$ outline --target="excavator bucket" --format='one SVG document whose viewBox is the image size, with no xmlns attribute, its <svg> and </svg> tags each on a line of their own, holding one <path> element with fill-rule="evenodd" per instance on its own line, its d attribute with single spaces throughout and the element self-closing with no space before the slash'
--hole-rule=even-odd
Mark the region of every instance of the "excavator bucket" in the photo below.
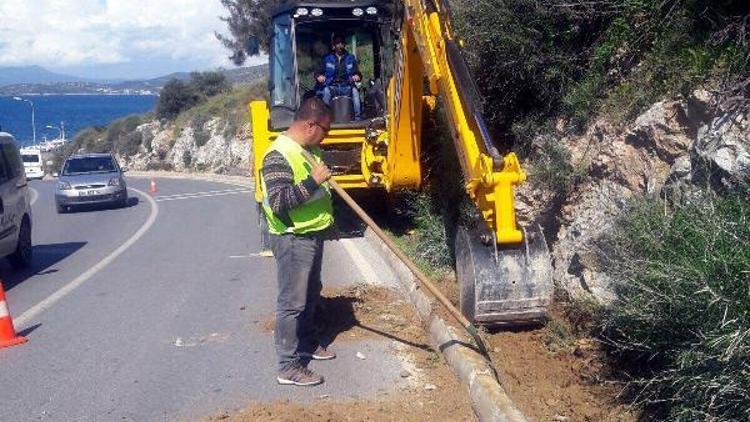
<svg viewBox="0 0 750 422">
<path fill-rule="evenodd" d="M 516 247 L 511 247 L 482 242 L 477 229 L 459 228 L 456 238 L 456 265 L 457 279 L 460 288 L 459 295 L 460 308 L 465 317 L 476 324 L 491 326 L 517 326 L 541 323 L 546 319 L 547 309 L 551 302 L 553 292 L 552 271 L 549 251 L 540 226 L 535 225 L 524 229 L 524 242 Z"/>
</svg>

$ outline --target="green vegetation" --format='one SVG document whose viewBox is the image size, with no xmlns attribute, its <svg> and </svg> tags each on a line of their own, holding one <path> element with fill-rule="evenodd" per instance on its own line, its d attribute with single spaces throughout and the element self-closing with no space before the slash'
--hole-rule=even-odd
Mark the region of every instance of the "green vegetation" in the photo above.
<svg viewBox="0 0 750 422">
<path fill-rule="evenodd" d="M 390 223 L 395 233 L 401 236 L 401 241 L 406 250 L 428 274 L 440 276 L 453 270 L 454 260 L 453 248 L 457 227 L 462 224 L 473 224 L 477 211 L 466 195 L 459 160 L 444 116 L 440 113 L 425 118 L 422 137 L 423 177 L 423 188 L 420 192 L 408 191 L 399 192 L 394 198 L 393 211 L 396 221 Z"/>
<path fill-rule="evenodd" d="M 112 152 L 123 155 L 132 155 L 138 152 L 141 144 L 150 146 L 152 134 L 135 131 L 137 127 L 154 119 L 154 114 L 132 115 L 114 121 L 107 127 L 91 127 L 80 131 L 62 151 L 53 156 L 53 168 L 60 170 L 64 158 L 79 151 L 84 152 L 97 153 Z"/>
<path fill-rule="evenodd" d="M 750 42 L 747 37 L 747 17 L 750 12 L 749 3 L 736 0 L 608 0 L 592 2 L 560 0 L 471 0 L 451 0 L 457 32 L 465 43 L 465 53 L 485 100 L 486 116 L 497 134 L 511 132 L 522 147 L 535 132 L 552 129 L 544 122 L 556 117 L 564 117 L 572 128 L 582 128 L 595 114 L 606 113 L 616 120 L 631 119 L 651 104 L 664 97 L 687 92 L 699 84 L 725 82 L 750 72 Z"/>
<path fill-rule="evenodd" d="M 666 207 L 659 198 L 635 202 L 615 227 L 614 231 L 601 241 L 601 264 L 617 284 L 619 299 L 601 316 L 600 333 L 618 364 L 628 375 L 630 396 L 635 402 L 648 406 L 661 418 L 672 420 L 749 420 L 750 411 L 750 194 L 746 191 L 723 197 L 704 194 L 687 202 Z"/>
<path fill-rule="evenodd" d="M 159 100 L 156 106 L 156 116 L 160 119 L 166 119 L 171 120 L 178 116 L 181 112 L 206 101 L 208 98 L 231 91 L 231 85 L 227 80 L 224 74 L 220 72 L 193 72 L 189 82 L 184 82 L 177 79 L 170 80 L 163 88 L 160 94 Z"/>
<path fill-rule="evenodd" d="M 194 138 L 197 146 L 203 146 L 208 140 L 210 135 L 205 124 L 213 118 L 220 117 L 226 122 L 226 128 L 224 134 L 227 139 L 236 136 L 240 127 L 248 121 L 248 105 L 250 101 L 265 98 L 267 94 L 267 87 L 265 79 L 252 84 L 238 85 L 228 92 L 208 98 L 203 102 L 183 111 L 175 117 L 175 130 L 179 131 L 190 126 L 194 132 Z"/>
</svg>

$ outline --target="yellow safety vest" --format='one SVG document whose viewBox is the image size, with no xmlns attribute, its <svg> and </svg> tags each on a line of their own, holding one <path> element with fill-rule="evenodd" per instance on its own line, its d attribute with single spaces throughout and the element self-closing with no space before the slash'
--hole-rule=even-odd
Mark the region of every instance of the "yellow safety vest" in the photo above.
<svg viewBox="0 0 750 422">
<path fill-rule="evenodd" d="M 332 197 L 327 183 L 322 184 L 317 190 L 314 195 L 305 202 L 287 211 L 288 218 L 284 219 L 275 214 L 270 206 L 266 186 L 261 173 L 261 185 L 263 192 L 263 208 L 268 224 L 270 233 L 278 235 L 289 233 L 296 234 L 307 234 L 321 231 L 331 226 L 334 222 L 332 201 Z M 299 184 L 310 176 L 312 167 L 303 156 L 303 148 L 292 139 L 282 134 L 278 136 L 266 153 L 277 151 L 285 158 L 292 168 L 294 185 Z M 309 150 L 311 154 L 317 161 L 322 163 L 320 148 L 316 147 Z"/>
</svg>

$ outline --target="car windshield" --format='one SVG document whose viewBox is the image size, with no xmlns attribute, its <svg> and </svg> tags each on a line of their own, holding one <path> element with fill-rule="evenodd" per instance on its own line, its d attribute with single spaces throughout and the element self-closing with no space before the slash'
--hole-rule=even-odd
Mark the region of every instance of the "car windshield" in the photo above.
<svg viewBox="0 0 750 422">
<path fill-rule="evenodd" d="M 81 174 L 104 173 L 117 171 L 116 167 L 111 157 L 85 157 L 81 158 L 73 158 L 66 161 L 62 175 L 76 175 Z"/>
<path fill-rule="evenodd" d="M 22 154 L 21 156 L 24 163 L 38 163 L 40 160 L 38 155 L 32 154 Z"/>
</svg>

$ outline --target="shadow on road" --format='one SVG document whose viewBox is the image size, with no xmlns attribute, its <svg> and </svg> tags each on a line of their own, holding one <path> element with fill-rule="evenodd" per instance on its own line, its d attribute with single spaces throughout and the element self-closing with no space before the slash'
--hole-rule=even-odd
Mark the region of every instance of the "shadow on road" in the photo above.
<svg viewBox="0 0 750 422">
<path fill-rule="evenodd" d="M 140 201 L 138 197 L 131 196 L 127 198 L 127 203 L 123 208 L 118 205 L 105 203 L 101 204 L 82 204 L 68 207 L 66 213 L 89 212 L 112 209 L 130 208 L 138 205 Z"/>
<path fill-rule="evenodd" d="M 73 254 L 85 246 L 87 242 L 68 242 L 55 244 L 37 245 L 33 245 L 33 254 L 32 265 L 29 269 L 15 270 L 8 264 L 6 260 L 2 260 L 2 264 L 0 264 L 0 278 L 6 291 L 25 281 L 35 275 L 43 275 L 57 272 L 57 269 L 51 267 Z"/>
<path fill-rule="evenodd" d="M 318 327 L 318 331 L 317 336 L 322 345 L 326 346 L 334 342 L 337 336 L 354 328 L 358 327 L 373 334 L 393 340 L 406 345 L 424 350 L 432 350 L 429 345 L 417 343 L 401 338 L 393 334 L 385 332 L 376 328 L 364 325 L 357 319 L 354 309 L 356 303 L 360 303 L 361 299 L 351 296 L 344 296 L 340 295 L 333 297 L 321 297 L 321 301 L 316 316 L 316 320 Z"/>
</svg>

